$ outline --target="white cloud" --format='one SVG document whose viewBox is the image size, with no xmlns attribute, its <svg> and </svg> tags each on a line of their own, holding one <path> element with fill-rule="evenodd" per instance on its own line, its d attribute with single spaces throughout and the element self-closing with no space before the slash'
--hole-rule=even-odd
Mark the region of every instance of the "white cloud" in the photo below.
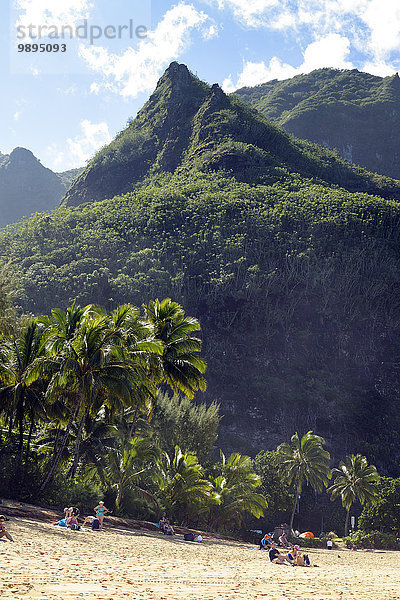
<svg viewBox="0 0 400 600">
<path fill-rule="evenodd" d="M 337 34 L 348 39 L 351 45 L 365 56 L 364 69 L 368 67 L 371 71 L 381 75 L 389 74 L 398 69 L 400 60 L 394 60 L 391 54 L 400 47 L 400 2 L 396 0 L 208 0 L 221 9 L 230 9 L 237 20 L 248 27 L 286 30 L 291 31 L 299 37 L 309 36 L 317 42 L 330 34 Z"/>
<path fill-rule="evenodd" d="M 21 25 L 26 27 L 31 24 L 36 26 L 41 25 L 48 27 L 52 25 L 58 27 L 65 25 L 75 26 L 76 24 L 89 16 L 89 11 L 93 4 L 90 0 L 16 0 L 15 7 L 18 12 L 18 18 L 17 25 Z"/>
<path fill-rule="evenodd" d="M 248 61 L 244 63 L 243 69 L 237 80 L 235 85 L 231 76 L 224 80 L 222 87 L 227 92 L 232 92 L 239 88 L 247 86 L 254 86 L 273 79 L 283 79 L 292 77 L 297 74 L 297 70 L 289 64 L 283 63 L 278 57 L 273 57 L 267 66 L 264 61 L 259 63 Z"/>
<path fill-rule="evenodd" d="M 264 62 L 256 63 L 249 61 L 244 63 L 243 69 L 238 78 L 235 85 L 231 76 L 223 82 L 223 87 L 225 91 L 230 92 L 242 87 L 256 85 L 274 79 L 280 80 L 292 77 L 297 74 L 311 72 L 312 70 L 324 67 L 331 67 L 349 69 L 353 68 L 353 64 L 346 59 L 350 51 L 350 43 L 348 39 L 337 34 L 333 33 L 326 36 L 308 45 L 303 55 L 303 62 L 299 67 L 295 67 L 283 62 L 277 57 L 273 57 L 267 66 Z"/>
<path fill-rule="evenodd" d="M 139 93 L 152 89 L 155 85 L 163 69 L 173 60 L 178 58 L 191 43 L 191 32 L 196 30 L 200 32 L 205 39 L 215 36 L 217 32 L 207 15 L 193 6 L 182 2 L 166 12 L 162 19 L 153 31 L 149 31 L 147 37 L 139 42 L 137 49 L 130 47 L 121 55 L 111 53 L 106 47 L 86 47 L 81 45 L 80 54 L 85 60 L 90 68 L 100 73 L 104 76 L 108 88 L 126 97 L 136 97 Z M 99 91 L 99 84 L 91 85 L 91 91 L 95 93 Z"/>
<path fill-rule="evenodd" d="M 345 59 L 350 52 L 350 43 L 349 39 L 336 33 L 332 33 L 308 45 L 304 53 L 304 62 L 299 68 L 300 72 L 309 72 L 315 69 L 326 67 L 332 67 L 345 69 L 349 69 L 353 68 L 353 64 Z"/>
<path fill-rule="evenodd" d="M 13 115 L 13 119 L 16 121 L 18 121 L 22 113 L 22 111 L 16 111 Z"/>
<path fill-rule="evenodd" d="M 271 28 L 280 29 L 288 27 L 293 27 L 295 24 L 295 17 L 290 8 L 287 0 L 215 0 L 218 8 L 223 9 L 227 8 L 232 10 L 235 17 L 237 19 L 248 27 L 255 27 L 266 26 Z"/>
<path fill-rule="evenodd" d="M 105 122 L 93 123 L 88 120 L 83 120 L 80 125 L 82 130 L 81 134 L 72 139 L 73 138 L 67 138 L 67 143 L 69 151 L 73 158 L 76 159 L 78 165 L 83 165 L 88 159 L 92 157 L 96 150 L 97 150 L 105 144 L 110 142 L 112 138 L 109 131 L 108 126 Z"/>
<path fill-rule="evenodd" d="M 109 143 L 112 139 L 106 122 L 93 123 L 87 119 L 80 122 L 80 133 L 73 138 L 68 138 L 63 147 L 56 143 L 50 144 L 47 148 L 43 158 L 46 165 L 54 171 L 59 171 L 84 166 L 85 162 L 92 157 L 95 152 L 105 144 Z"/>
</svg>

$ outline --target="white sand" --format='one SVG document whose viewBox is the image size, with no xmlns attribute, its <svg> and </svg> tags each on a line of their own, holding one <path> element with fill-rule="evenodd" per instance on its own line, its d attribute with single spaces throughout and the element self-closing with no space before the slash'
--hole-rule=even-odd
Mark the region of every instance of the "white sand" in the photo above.
<svg viewBox="0 0 400 600">
<path fill-rule="evenodd" d="M 156 534 L 116 530 L 74 532 L 28 519 L 14 519 L 6 525 L 17 542 L 0 542 L 0 599 L 12 599 L 73 600 L 83 598 L 94 600 L 117 600 L 121 599 L 170 600 L 190 599 L 213 600 L 245 600 L 262 598 L 290 600 L 400 600 L 400 552 L 364 552 L 312 550 L 309 555 L 319 568 L 284 567 L 270 564 L 267 553 L 238 543 L 206 541 L 202 544 L 188 544 Z"/>
</svg>

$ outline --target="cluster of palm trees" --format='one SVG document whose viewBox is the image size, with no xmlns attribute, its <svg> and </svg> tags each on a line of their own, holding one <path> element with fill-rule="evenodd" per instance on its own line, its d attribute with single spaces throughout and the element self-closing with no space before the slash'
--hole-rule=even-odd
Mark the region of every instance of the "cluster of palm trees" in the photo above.
<svg viewBox="0 0 400 600">
<path fill-rule="evenodd" d="M 42 492 L 54 476 L 71 437 L 74 437 L 73 460 L 70 469 L 71 478 L 76 475 L 79 464 L 83 436 L 100 415 L 107 414 L 109 422 L 117 415 L 126 417 L 128 410 L 131 420 L 127 438 L 133 438 L 138 421 L 142 413 L 150 410 L 158 388 L 166 384 L 175 392 L 182 392 L 191 398 L 198 389 L 204 390 L 206 386 L 204 375 L 206 364 L 198 355 L 201 349 L 201 341 L 193 334 L 201 328 L 197 319 L 187 317 L 179 304 L 168 299 L 162 301 L 156 300 L 143 307 L 143 312 L 130 305 L 120 306 L 110 314 L 92 304 L 83 308 L 73 304 L 65 312 L 55 308 L 49 316 L 30 319 L 16 335 L 4 340 L 0 348 L 0 410 L 3 424 L 7 427 L 10 442 L 17 427 L 18 431 L 18 454 L 20 463 L 29 455 L 32 436 L 44 422 L 51 425 L 54 442 L 51 463 L 41 486 Z"/>
<path fill-rule="evenodd" d="M 199 356 L 201 341 L 195 334 L 200 328 L 197 319 L 187 316 L 180 305 L 168 299 L 161 301 L 157 299 L 143 306 L 142 311 L 130 305 L 123 305 L 108 313 L 93 304 L 82 308 L 74 304 L 65 311 L 52 310 L 51 315 L 28 320 L 16 335 L 3 339 L 0 348 L 0 423 L 4 444 L 15 447 L 14 479 L 20 486 L 26 477 L 30 459 L 39 460 L 42 476 L 37 494 L 44 499 L 48 486 L 61 470 L 68 480 L 98 481 L 106 488 L 115 490 L 115 510 L 123 513 L 127 496 L 135 494 L 158 511 L 161 505 L 181 522 L 198 521 L 200 517 L 217 527 L 240 522 L 246 511 L 258 517 L 262 515 L 267 501 L 256 489 L 262 481 L 252 472 L 251 459 L 236 454 L 214 465 L 207 474 L 194 453 L 176 446 L 173 456 L 161 451 L 151 430 L 151 417 L 158 395 L 168 389 L 193 399 L 196 390 L 205 390 L 205 361 Z"/>
<path fill-rule="evenodd" d="M 338 468 L 330 469 L 330 454 L 324 449 L 325 439 L 310 432 L 301 437 L 296 432 L 291 439 L 291 443 L 284 443 L 277 447 L 277 464 L 278 470 L 283 479 L 291 486 L 294 492 L 294 502 L 290 522 L 290 528 L 293 532 L 293 524 L 296 506 L 304 484 L 310 485 L 316 492 L 320 492 L 327 486 L 332 500 L 340 498 L 343 506 L 346 510 L 345 531 L 345 536 L 348 536 L 350 511 L 353 504 L 358 500 L 362 505 L 377 502 L 377 484 L 379 480 L 379 475 L 374 465 L 369 465 L 366 458 L 359 454 L 348 456 L 345 461 L 341 461 Z M 334 481 L 332 485 L 328 487 L 328 482 L 333 477 Z"/>
</svg>

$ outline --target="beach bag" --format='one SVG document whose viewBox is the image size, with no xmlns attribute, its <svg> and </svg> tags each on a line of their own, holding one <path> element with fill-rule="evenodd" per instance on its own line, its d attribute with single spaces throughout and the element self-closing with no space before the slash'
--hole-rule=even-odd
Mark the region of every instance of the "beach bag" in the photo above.
<svg viewBox="0 0 400 600">
<path fill-rule="evenodd" d="M 92 524 L 92 530 L 99 530 L 100 526 L 100 522 L 98 518 L 94 518 Z"/>
<path fill-rule="evenodd" d="M 67 526 L 66 523 L 66 519 L 62 519 L 58 522 L 58 526 L 62 527 L 66 527 Z"/>
<path fill-rule="evenodd" d="M 184 539 L 185 541 L 189 541 L 193 542 L 194 541 L 194 537 L 193 533 L 187 533 L 185 534 L 184 535 Z"/>
</svg>

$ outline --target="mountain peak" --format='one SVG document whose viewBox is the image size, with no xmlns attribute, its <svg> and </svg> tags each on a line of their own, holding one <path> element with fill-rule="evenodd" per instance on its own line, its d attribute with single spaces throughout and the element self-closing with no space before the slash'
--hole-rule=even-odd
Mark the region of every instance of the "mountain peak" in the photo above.
<svg viewBox="0 0 400 600">
<path fill-rule="evenodd" d="M 164 74 L 174 80 L 189 80 L 192 76 L 188 68 L 185 64 L 173 61 L 166 70 Z"/>
<path fill-rule="evenodd" d="M 9 160 L 14 163 L 19 162 L 17 163 L 26 162 L 38 162 L 38 160 L 31 151 L 25 148 L 21 147 L 17 147 L 9 154 Z"/>
</svg>

